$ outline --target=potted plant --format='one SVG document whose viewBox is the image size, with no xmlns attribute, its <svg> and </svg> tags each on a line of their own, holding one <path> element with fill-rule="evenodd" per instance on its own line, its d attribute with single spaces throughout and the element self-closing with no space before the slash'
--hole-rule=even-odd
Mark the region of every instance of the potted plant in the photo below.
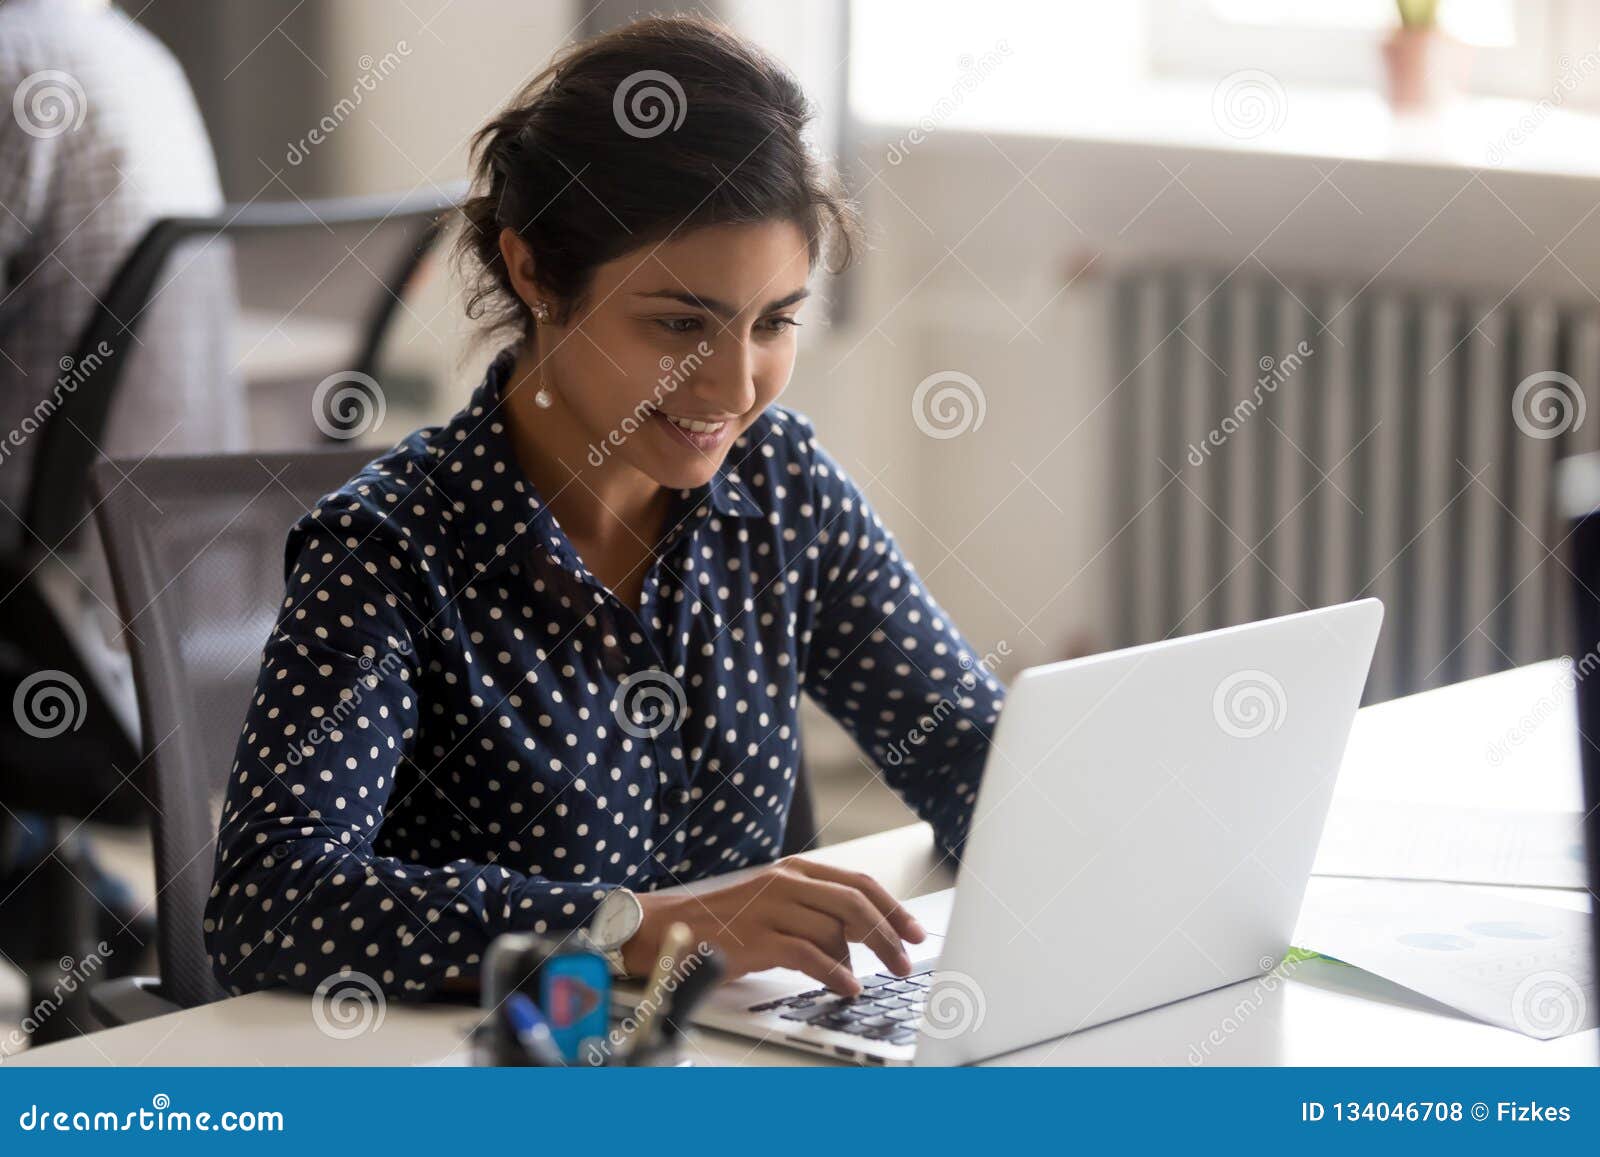
<svg viewBox="0 0 1600 1157">
<path fill-rule="evenodd" d="M 1392 106 L 1398 110 L 1420 110 L 1436 107 L 1459 89 L 1466 58 L 1461 44 L 1438 26 L 1437 17 L 1439 0 L 1396 0 L 1400 23 L 1383 44 L 1388 96 Z"/>
</svg>

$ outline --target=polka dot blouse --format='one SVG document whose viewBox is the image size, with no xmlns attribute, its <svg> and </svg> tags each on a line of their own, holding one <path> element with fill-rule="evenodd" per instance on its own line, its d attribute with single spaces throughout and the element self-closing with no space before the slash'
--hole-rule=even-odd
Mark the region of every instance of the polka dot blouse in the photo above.
<svg viewBox="0 0 1600 1157">
<path fill-rule="evenodd" d="M 843 724 L 947 849 L 959 855 L 1002 693 L 929 595 L 859 491 L 815 441 L 806 419 L 773 406 L 739 439 L 709 486 L 679 493 L 637 608 L 627 606 L 590 573 L 519 467 L 498 409 L 513 357 L 501 353 L 466 408 L 443 427 L 417 431 L 298 521 L 288 537 L 286 598 L 267 645 L 227 790 L 204 929 L 214 974 L 234 994 L 282 984 L 309 990 L 339 971 L 365 972 L 392 996 L 425 998 L 450 977 L 476 975 L 487 944 L 502 931 L 564 931 L 583 925 L 610 887 L 650 890 L 777 859 L 800 760 L 797 705 L 804 690 Z"/>
</svg>

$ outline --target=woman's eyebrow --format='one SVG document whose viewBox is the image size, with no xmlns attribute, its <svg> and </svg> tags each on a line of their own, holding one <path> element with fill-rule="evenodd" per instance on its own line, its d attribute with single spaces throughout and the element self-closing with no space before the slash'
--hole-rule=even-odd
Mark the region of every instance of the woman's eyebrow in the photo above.
<svg viewBox="0 0 1600 1157">
<path fill-rule="evenodd" d="M 726 320 L 731 319 L 738 313 L 737 309 L 717 299 L 698 295 L 684 290 L 663 289 L 659 290 L 634 292 L 633 296 L 648 298 L 673 300 L 697 309 L 701 309 Z M 769 302 L 759 312 L 765 314 L 797 303 L 810 295 L 810 287 L 802 287 L 782 297 Z"/>
</svg>

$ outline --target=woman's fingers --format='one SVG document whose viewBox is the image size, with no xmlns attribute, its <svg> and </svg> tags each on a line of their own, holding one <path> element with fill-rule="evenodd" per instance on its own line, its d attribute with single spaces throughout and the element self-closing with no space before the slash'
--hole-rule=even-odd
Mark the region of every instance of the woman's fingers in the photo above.
<svg viewBox="0 0 1600 1157">
<path fill-rule="evenodd" d="M 847 936 L 868 946 L 877 954 L 886 968 L 899 975 L 906 975 L 910 970 L 910 960 L 898 935 L 890 924 L 887 917 L 860 892 L 853 888 L 821 879 L 806 878 L 795 893 L 800 902 L 829 914 L 841 922 Z"/>
<path fill-rule="evenodd" d="M 771 915 L 770 919 L 774 927 L 780 932 L 809 941 L 831 957 L 849 966 L 849 947 L 844 924 L 831 914 L 800 903 L 786 902 Z"/>
<path fill-rule="evenodd" d="M 797 858 L 788 858 L 771 865 L 771 870 L 703 898 L 721 911 L 731 907 L 724 929 L 744 950 L 730 953 L 740 972 L 778 966 L 799 970 L 841 995 L 854 996 L 862 990 L 850 961 L 850 941 L 863 943 L 877 955 L 886 970 L 904 976 L 912 966 L 901 937 L 916 943 L 926 938 L 923 929 L 893 897 L 872 877 Z"/>
<path fill-rule="evenodd" d="M 853 997 L 861 993 L 861 986 L 847 964 L 830 958 L 828 954 L 808 940 L 776 932 L 773 937 L 775 964 L 803 972 L 843 996 Z"/>
<path fill-rule="evenodd" d="M 811 876 L 853 888 L 864 894 L 887 920 L 899 936 L 913 943 L 921 943 L 926 937 L 925 931 L 917 920 L 874 878 L 864 873 L 839 868 L 813 861 L 796 858 L 790 861 L 791 865 Z"/>
</svg>

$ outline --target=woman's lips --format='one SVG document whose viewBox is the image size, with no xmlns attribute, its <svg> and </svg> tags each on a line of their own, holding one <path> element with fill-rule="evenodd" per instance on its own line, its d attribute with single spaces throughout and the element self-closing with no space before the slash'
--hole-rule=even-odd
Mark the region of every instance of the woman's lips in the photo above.
<svg viewBox="0 0 1600 1157">
<path fill-rule="evenodd" d="M 733 423 L 727 420 L 708 421 L 701 419 L 668 416 L 665 412 L 657 410 L 652 414 L 651 421 L 657 421 L 670 436 L 703 453 L 708 453 L 719 446 L 732 428 Z"/>
</svg>

